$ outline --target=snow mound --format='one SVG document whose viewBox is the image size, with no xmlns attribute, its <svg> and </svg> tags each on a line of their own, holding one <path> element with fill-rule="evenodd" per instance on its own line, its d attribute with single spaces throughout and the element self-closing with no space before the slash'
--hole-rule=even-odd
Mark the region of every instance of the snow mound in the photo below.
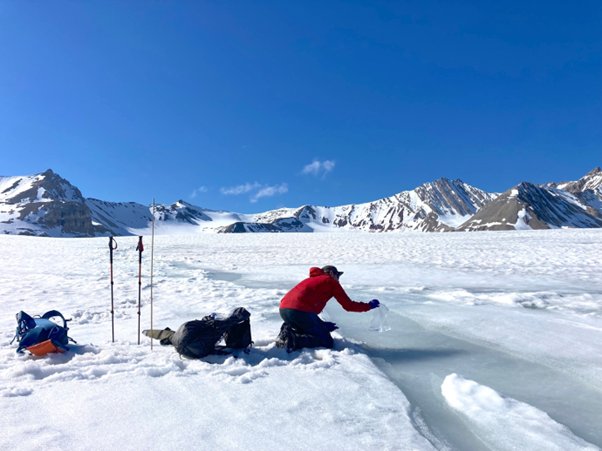
<svg viewBox="0 0 602 451">
<path fill-rule="evenodd" d="M 504 397 L 491 388 L 453 373 L 446 377 L 441 387 L 441 392 L 449 406 L 460 412 L 468 421 L 472 430 L 485 444 L 494 448 L 511 450 L 520 449 L 557 451 L 572 450 L 595 450 L 599 449 L 576 436 L 566 427 L 556 422 L 544 412 L 530 405 L 511 398 Z"/>
</svg>

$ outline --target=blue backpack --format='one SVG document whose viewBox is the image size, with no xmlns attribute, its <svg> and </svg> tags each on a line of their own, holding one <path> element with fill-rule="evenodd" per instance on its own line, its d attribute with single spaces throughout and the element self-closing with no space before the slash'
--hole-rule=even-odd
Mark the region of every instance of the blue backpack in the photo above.
<svg viewBox="0 0 602 451">
<path fill-rule="evenodd" d="M 68 333 L 67 321 L 61 313 L 55 310 L 50 310 L 40 317 L 33 317 L 22 311 L 16 315 L 17 323 L 16 333 L 13 342 L 16 339 L 19 345 L 16 353 L 22 353 L 24 349 L 38 356 L 44 355 L 50 352 L 63 352 L 67 350 L 69 341 L 75 342 L 72 338 L 68 337 Z M 51 318 L 58 318 L 62 319 L 62 326 L 56 322 L 51 320 Z"/>
</svg>

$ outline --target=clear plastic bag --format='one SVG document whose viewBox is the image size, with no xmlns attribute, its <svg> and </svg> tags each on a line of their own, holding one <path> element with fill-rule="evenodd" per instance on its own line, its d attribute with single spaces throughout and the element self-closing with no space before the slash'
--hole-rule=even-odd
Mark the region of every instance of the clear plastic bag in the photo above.
<svg viewBox="0 0 602 451">
<path fill-rule="evenodd" d="M 389 309 L 383 304 L 381 302 L 379 307 L 372 310 L 372 318 L 370 322 L 370 330 L 374 330 L 380 332 L 385 332 L 391 330 L 391 327 L 388 320 Z"/>
</svg>

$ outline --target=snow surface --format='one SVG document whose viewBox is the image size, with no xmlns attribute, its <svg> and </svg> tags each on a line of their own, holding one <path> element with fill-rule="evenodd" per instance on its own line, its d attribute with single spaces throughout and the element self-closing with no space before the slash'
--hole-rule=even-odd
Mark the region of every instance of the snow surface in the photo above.
<svg viewBox="0 0 602 451">
<path fill-rule="evenodd" d="M 483 439 L 489 446 L 510 449 L 526 449 L 530 450 L 541 449 L 544 443 L 545 449 L 561 451 L 568 450 L 596 450 L 594 446 L 588 444 L 574 435 L 570 430 L 554 421 L 545 413 L 529 405 L 510 398 L 504 398 L 491 388 L 463 378 L 454 373 L 446 377 L 441 388 L 442 394 L 449 405 L 462 414 L 478 429 Z"/>
<path fill-rule="evenodd" d="M 172 327 L 213 312 L 226 313 L 241 305 L 250 310 L 254 343 L 251 353 L 194 360 L 181 359 L 172 347 L 152 346 L 147 338 L 137 346 L 138 254 L 135 250 L 137 237 L 120 237 L 114 258 L 116 343 L 111 342 L 108 238 L 70 239 L 0 236 L 3 270 L 0 274 L 0 299 L 5 313 L 0 319 L 4 347 L 0 347 L 0 449 L 311 449 L 418 449 L 480 450 L 485 449 L 598 449 L 602 444 L 602 286 L 599 272 L 602 261 L 602 230 L 552 230 L 540 231 L 421 234 L 324 233 L 320 234 L 227 234 L 161 235 L 155 238 L 153 324 L 155 328 Z M 373 331 L 375 313 L 345 313 L 333 299 L 322 316 L 339 323 L 334 350 L 317 349 L 288 354 L 272 344 L 279 330 L 278 301 L 290 287 L 306 276 L 309 266 L 335 264 L 346 273 L 340 281 L 354 300 L 380 299 L 389 309 L 386 332 Z M 40 358 L 15 354 L 16 344 L 10 345 L 16 324 L 14 316 L 20 309 L 38 315 L 55 308 L 72 318 L 69 334 L 79 342 L 69 352 Z M 145 236 L 146 248 L 143 258 L 142 329 L 150 327 L 150 238 Z"/>
</svg>

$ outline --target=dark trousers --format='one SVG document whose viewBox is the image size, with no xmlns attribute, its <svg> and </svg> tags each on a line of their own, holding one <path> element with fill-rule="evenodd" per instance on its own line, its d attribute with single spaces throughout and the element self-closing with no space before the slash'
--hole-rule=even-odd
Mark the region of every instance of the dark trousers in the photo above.
<svg viewBox="0 0 602 451">
<path fill-rule="evenodd" d="M 320 319 L 317 314 L 293 309 L 282 308 L 279 310 L 280 315 L 284 322 L 292 327 L 299 333 L 312 336 L 315 338 L 315 347 L 322 347 L 333 348 L 334 342 L 332 337 L 324 321 Z"/>
</svg>

